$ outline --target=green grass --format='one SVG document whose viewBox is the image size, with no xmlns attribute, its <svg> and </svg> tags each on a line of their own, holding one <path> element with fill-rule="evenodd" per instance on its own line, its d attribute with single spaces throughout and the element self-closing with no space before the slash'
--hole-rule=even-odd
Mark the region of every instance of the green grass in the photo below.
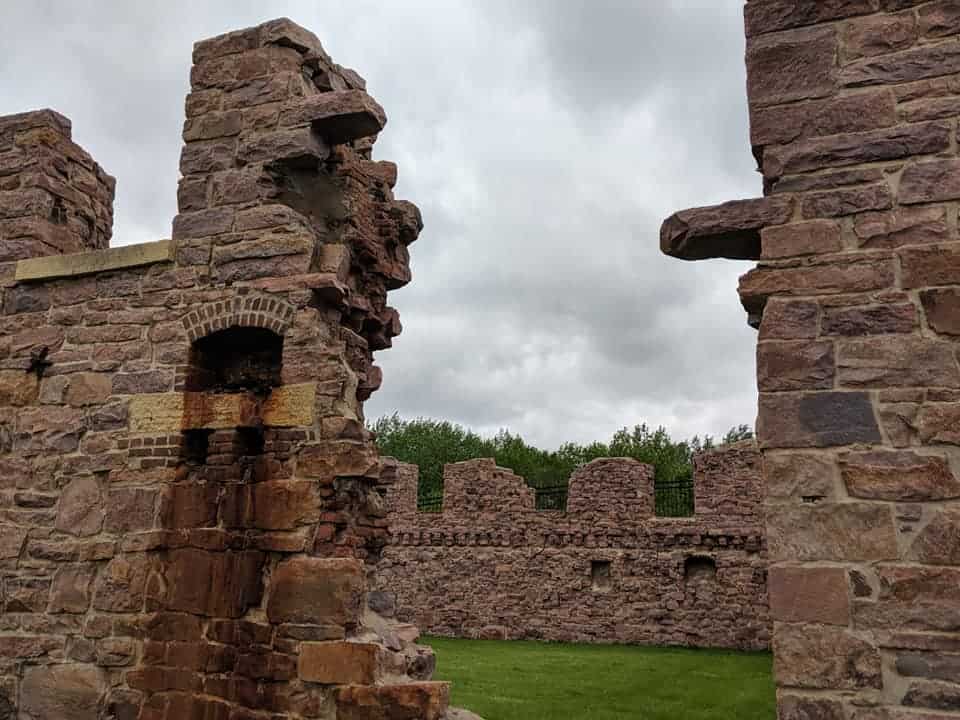
<svg viewBox="0 0 960 720">
<path fill-rule="evenodd" d="M 452 704 L 467 708 L 489 720 L 773 720 L 776 716 L 770 654 L 644 647 L 459 640 L 432 637 L 422 640 L 434 648 L 438 662 L 436 679 L 453 681 Z"/>
</svg>

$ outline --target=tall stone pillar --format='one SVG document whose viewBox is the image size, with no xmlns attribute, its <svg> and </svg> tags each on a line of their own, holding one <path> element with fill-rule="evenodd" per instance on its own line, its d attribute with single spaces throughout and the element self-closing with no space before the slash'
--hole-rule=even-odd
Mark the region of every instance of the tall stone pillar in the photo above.
<svg viewBox="0 0 960 720">
<path fill-rule="evenodd" d="M 740 279 L 740 297 L 758 333 L 757 368 L 759 397 L 758 434 L 764 457 L 771 611 L 776 622 L 773 642 L 780 719 L 914 720 L 960 709 L 960 480 L 960 275 L 958 119 L 960 108 L 960 18 L 957 3 L 892 0 L 751 0 L 746 6 L 748 89 L 753 150 L 764 178 L 764 198 L 678 212 L 664 223 L 661 239 L 663 252 L 685 259 L 733 258 L 758 260 L 760 265 Z"/>
<path fill-rule="evenodd" d="M 111 236 L 115 181 L 81 148 L 72 141 L 70 120 L 51 110 L 40 110 L 0 118 L 0 263 L 35 257 L 107 248 Z"/>
<path fill-rule="evenodd" d="M 439 720 L 447 712 L 448 686 L 432 681 L 433 653 L 415 644 L 417 632 L 376 613 L 366 594 L 387 534 L 385 492 L 397 469 L 381 461 L 363 419 L 363 403 L 381 384 L 373 353 L 389 346 L 402 327 L 386 293 L 410 281 L 407 250 L 422 228 L 416 206 L 393 198 L 396 166 L 371 160 L 372 144 L 387 119 L 357 74 L 333 63 L 314 35 L 286 19 L 197 42 L 186 110 L 178 203 L 172 240 L 106 249 L 113 182 L 68 140 L 69 122 L 50 112 L 0 119 L 0 603 L 0 717 L 77 720 Z"/>
</svg>

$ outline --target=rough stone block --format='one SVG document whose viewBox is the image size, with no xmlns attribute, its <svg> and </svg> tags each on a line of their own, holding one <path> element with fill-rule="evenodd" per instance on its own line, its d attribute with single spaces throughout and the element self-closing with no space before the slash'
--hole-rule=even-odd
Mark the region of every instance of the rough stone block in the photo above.
<svg viewBox="0 0 960 720">
<path fill-rule="evenodd" d="M 831 95 L 837 87 L 836 74 L 836 58 L 838 43 L 835 29 L 830 27 L 801 30 L 750 39 L 747 46 L 748 94 L 752 105 L 771 105 Z M 801 66 L 805 72 L 796 72 Z"/>
<path fill-rule="evenodd" d="M 831 625 L 847 626 L 850 621 L 850 609 L 847 573 L 844 569 L 833 567 L 803 567 L 775 566 L 769 569 L 768 589 L 772 616 L 775 621 L 789 623 L 817 623 Z"/>
<path fill-rule="evenodd" d="M 887 336 L 868 339 L 838 342 L 837 359 L 837 380 L 839 385 L 851 388 L 923 387 L 927 386 L 960 387 L 960 368 L 956 361 L 956 346 L 950 343 L 900 336 Z"/>
<path fill-rule="evenodd" d="M 352 685 L 340 688 L 337 694 L 337 720 L 442 720 L 449 703 L 449 687 L 448 683 L 430 682 L 418 682 L 398 685 L 386 685 L 378 687 Z"/>
<path fill-rule="evenodd" d="M 851 496 L 864 499 L 903 502 L 936 502 L 960 497 L 960 480 L 952 470 L 949 463 L 944 457 L 932 455 L 922 455 L 909 451 L 873 451 L 861 453 L 848 453 L 839 457 L 842 477 Z"/>
<path fill-rule="evenodd" d="M 298 673 L 301 680 L 330 685 L 375 685 L 380 680 L 381 670 L 381 656 L 383 651 L 379 645 L 368 643 L 334 641 L 332 642 L 308 642 L 301 645 Z"/>
<path fill-rule="evenodd" d="M 897 559 L 899 553 L 893 511 L 889 505 L 862 503 L 825 503 L 794 505 L 771 505 L 767 507 L 767 527 L 770 558 L 772 562 L 803 561 L 840 561 L 863 562 Z"/>
<path fill-rule="evenodd" d="M 767 392 L 832 389 L 834 383 L 835 365 L 833 342 L 764 342 L 758 345 L 757 360 L 757 370 L 758 386 L 761 392 Z"/>
<path fill-rule="evenodd" d="M 107 687 L 105 672 L 93 665 L 63 664 L 56 665 L 28 667 L 24 674 L 20 694 L 20 717 L 33 719 L 82 720 L 97 720 L 100 716 L 99 709 Z"/>
<path fill-rule="evenodd" d="M 359 620 L 364 588 L 364 580 L 360 563 L 351 559 L 329 559 L 298 557 L 281 563 L 273 573 L 266 607 L 267 616 L 271 622 L 280 623 L 330 625 L 355 625 Z"/>
<path fill-rule="evenodd" d="M 811 625 L 780 625 L 774 635 L 774 674 L 780 686 L 797 688 L 848 690 L 882 687 L 881 661 L 879 652 L 868 643 L 852 634 L 837 628 Z"/>
<path fill-rule="evenodd" d="M 860 443 L 880 443 L 881 437 L 870 396 L 861 392 L 814 392 L 807 394 L 761 394 L 760 399 L 757 432 L 761 447 L 775 447 L 790 448 L 842 446 Z"/>
</svg>

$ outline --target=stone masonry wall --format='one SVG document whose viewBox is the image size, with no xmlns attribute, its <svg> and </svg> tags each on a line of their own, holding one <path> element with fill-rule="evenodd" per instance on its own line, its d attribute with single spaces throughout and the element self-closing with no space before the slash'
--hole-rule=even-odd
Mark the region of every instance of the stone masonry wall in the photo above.
<svg viewBox="0 0 960 720">
<path fill-rule="evenodd" d="M 416 206 L 393 199 L 396 166 L 371 160 L 371 147 L 386 118 L 356 73 L 333 64 L 314 35 L 284 19 L 195 44 L 174 240 L 107 250 L 113 182 L 69 141 L 69 123 L 48 110 L 0 120 L 0 600 L 0 718 L 42 720 L 300 720 L 435 720 L 446 713 L 448 686 L 430 682 L 432 654 L 413 644 L 417 630 L 385 620 L 366 606 L 366 587 L 387 538 L 384 491 L 392 480 L 363 424 L 362 403 L 381 383 L 371 353 L 389 346 L 401 326 L 385 295 L 410 280 L 407 248 L 422 227 Z"/>
<path fill-rule="evenodd" d="M 688 519 L 654 518 L 653 468 L 630 459 L 602 459 L 585 466 L 571 477 L 567 512 L 535 511 L 534 491 L 521 478 L 485 459 L 445 466 L 443 513 L 416 512 L 417 467 L 401 464 L 389 493 L 390 542 L 383 555 L 372 600 L 379 611 L 418 625 L 429 633 L 448 636 L 764 649 L 769 645 L 770 627 L 766 588 L 767 563 L 761 514 L 762 492 L 759 451 L 750 442 L 705 454 L 697 460 L 698 501 L 712 492 L 720 496 Z M 737 509 L 727 517 L 725 507 Z"/>
<path fill-rule="evenodd" d="M 68 119 L 50 110 L 0 117 L 0 254 L 0 263 L 40 256 L 106 248 L 111 236 L 115 181 L 100 168 L 86 152 L 71 141 L 71 124 Z"/>
<path fill-rule="evenodd" d="M 780 720 L 940 720 L 960 711 L 960 369 L 960 275 L 958 119 L 960 115 L 960 5 L 954 1 L 866 0 L 750 0 L 746 6 L 748 90 L 753 151 L 763 175 L 765 198 L 679 212 L 663 224 L 663 251 L 686 260 L 716 257 L 755 259 L 761 264 L 741 279 L 740 296 L 758 333 L 759 440 L 765 467 L 773 640 Z"/>
</svg>

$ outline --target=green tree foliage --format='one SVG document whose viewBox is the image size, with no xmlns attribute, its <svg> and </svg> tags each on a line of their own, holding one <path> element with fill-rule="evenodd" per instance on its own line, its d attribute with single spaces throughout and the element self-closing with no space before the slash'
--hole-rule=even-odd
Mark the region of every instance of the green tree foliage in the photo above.
<svg viewBox="0 0 960 720">
<path fill-rule="evenodd" d="M 655 466 L 657 483 L 686 480 L 692 476 L 692 458 L 695 453 L 716 446 L 712 436 L 694 437 L 686 441 L 674 441 L 663 427 L 652 430 L 645 424 L 617 431 L 608 443 L 597 442 L 586 445 L 566 443 L 554 451 L 546 451 L 530 445 L 517 435 L 501 429 L 493 438 L 485 438 L 456 424 L 424 418 L 405 420 L 395 414 L 378 419 L 370 428 L 377 434 L 377 443 L 381 453 L 420 466 L 420 494 L 432 494 L 442 491 L 443 464 L 492 456 L 500 466 L 508 468 L 525 479 L 534 488 L 564 486 L 577 468 L 595 459 L 603 457 L 631 457 Z M 748 425 L 740 425 L 731 429 L 724 437 L 723 444 L 753 437 Z"/>
</svg>

